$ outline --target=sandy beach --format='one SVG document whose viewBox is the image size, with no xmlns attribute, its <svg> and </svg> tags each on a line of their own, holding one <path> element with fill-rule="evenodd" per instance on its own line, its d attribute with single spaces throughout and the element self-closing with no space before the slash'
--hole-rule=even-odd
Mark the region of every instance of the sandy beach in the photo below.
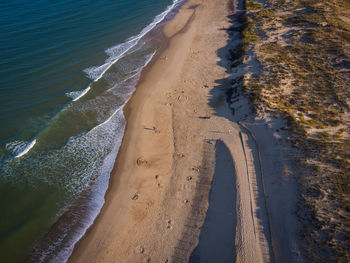
<svg viewBox="0 0 350 263">
<path fill-rule="evenodd" d="M 226 92 L 231 86 L 232 77 L 247 72 L 251 63 L 248 59 L 243 66 L 232 73 L 226 57 L 235 35 L 228 35 L 228 30 L 235 22 L 235 14 L 241 10 L 239 3 L 226 0 L 189 0 L 180 9 L 176 16 L 164 26 L 163 32 L 169 40 L 169 45 L 151 64 L 144 73 L 135 93 L 124 109 L 127 125 L 122 144 L 112 173 L 104 207 L 92 226 L 75 248 L 68 262 L 189 262 L 296 262 L 298 246 L 296 239 L 297 221 L 294 214 L 297 194 L 295 182 L 284 171 L 285 156 L 282 150 L 285 146 L 273 135 L 280 122 L 264 119 L 256 120 L 251 115 L 247 100 L 241 96 L 237 102 L 234 116 L 226 100 Z"/>
</svg>

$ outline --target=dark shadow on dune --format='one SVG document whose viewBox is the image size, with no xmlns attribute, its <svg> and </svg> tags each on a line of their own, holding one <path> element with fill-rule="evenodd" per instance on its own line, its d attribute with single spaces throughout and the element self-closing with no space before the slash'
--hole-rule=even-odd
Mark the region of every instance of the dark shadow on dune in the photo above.
<svg viewBox="0 0 350 263">
<path fill-rule="evenodd" d="M 242 31 L 247 22 L 247 18 L 244 11 L 245 8 L 243 0 L 231 0 L 229 4 L 231 15 L 227 16 L 230 22 L 230 26 L 224 29 L 227 31 L 228 40 L 225 46 L 217 50 L 217 56 L 221 59 L 216 63 L 221 67 L 225 68 L 227 73 L 231 75 L 229 78 L 224 78 L 215 80 L 215 86 L 211 90 L 208 97 L 208 103 L 215 112 L 216 117 L 217 116 L 223 117 L 233 122 L 241 121 L 241 116 L 236 114 L 240 110 L 230 107 L 232 103 L 239 99 L 239 97 L 243 95 L 242 92 L 241 86 L 243 79 L 243 72 L 255 72 L 257 68 L 253 65 L 243 65 L 243 60 L 245 52 L 242 42 Z"/>
<path fill-rule="evenodd" d="M 235 240 L 236 228 L 236 181 L 233 163 L 230 153 L 223 142 L 218 141 L 216 145 L 216 161 L 215 172 L 209 198 L 209 207 L 203 227 L 200 233 L 199 243 L 192 253 L 189 260 L 190 263 L 205 262 L 235 262 L 236 256 Z M 215 85 L 209 93 L 208 99 L 208 103 L 215 112 L 216 116 L 222 117 L 234 123 L 238 123 L 244 121 L 253 108 L 246 109 L 245 103 L 249 103 L 248 95 L 244 94 L 242 86 L 243 80 L 243 73 L 250 72 L 253 76 L 259 74 L 259 62 L 255 59 L 251 59 L 249 63 L 244 62 L 244 54 L 249 54 L 250 51 L 245 49 L 242 45 L 242 31 L 247 22 L 243 0 L 232 0 L 230 3 L 232 13 L 227 17 L 230 22 L 230 26 L 226 29 L 228 40 L 225 46 L 217 50 L 217 56 L 221 59 L 216 63 L 221 67 L 225 68 L 230 77 L 215 80 Z M 269 224 L 264 212 L 266 208 L 265 200 L 262 188 L 259 188 L 256 194 L 257 200 L 256 217 L 267 225 Z M 254 153 L 254 164 L 257 175 L 261 175 L 261 170 L 257 147 L 251 136 L 248 136 L 248 144 L 251 149 L 255 149 Z M 270 245 L 271 240 L 270 228 L 264 226 L 262 230 Z M 274 262 L 273 250 L 271 246 L 269 248 L 271 262 Z M 257 176 L 257 184 L 262 185 L 262 178 Z"/>
<path fill-rule="evenodd" d="M 217 140 L 215 149 L 216 151 L 215 158 L 216 160 L 215 171 L 212 182 L 209 198 L 209 205 L 204 224 L 201 230 L 198 244 L 190 256 L 189 262 L 193 263 L 206 262 L 230 262 L 234 262 L 236 257 L 235 250 L 235 240 L 236 216 L 235 212 L 236 202 L 236 182 L 234 166 L 231 155 L 225 144 Z"/>
</svg>

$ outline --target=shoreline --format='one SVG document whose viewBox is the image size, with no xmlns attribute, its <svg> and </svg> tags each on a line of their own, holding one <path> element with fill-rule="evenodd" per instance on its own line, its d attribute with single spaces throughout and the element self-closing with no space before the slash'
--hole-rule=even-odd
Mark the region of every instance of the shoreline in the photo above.
<svg viewBox="0 0 350 263">
<path fill-rule="evenodd" d="M 266 161 L 269 146 L 278 153 L 271 130 L 263 125 L 253 128 L 261 133 L 259 141 L 266 140 L 273 144 L 262 147 L 263 159 L 267 165 L 261 166 L 260 151 L 252 143 L 252 136 L 239 126 L 240 116 L 245 115 L 245 125 L 255 118 L 251 115 L 248 100 L 242 99 L 238 108 L 240 112 L 235 117 L 225 99 L 231 84 L 231 74 L 226 57 L 231 44 L 226 30 L 232 26 L 231 16 L 239 12 L 243 3 L 234 1 L 187 0 L 175 16 L 164 25 L 163 32 L 168 40 L 168 46 L 143 70 L 135 92 L 124 108 L 126 126 L 121 146 L 111 174 L 104 205 L 93 224 L 75 246 L 68 262 L 135 262 L 184 262 L 191 258 L 210 259 L 211 255 L 207 254 L 206 231 L 216 221 L 207 218 L 208 207 L 214 207 L 221 213 L 228 213 L 221 205 L 215 202 L 215 194 L 221 189 L 211 191 L 213 183 L 227 172 L 224 168 L 218 167 L 216 163 L 232 162 L 233 183 L 235 187 L 227 194 L 237 196 L 233 213 L 236 231 L 235 238 L 226 241 L 235 249 L 236 262 L 273 262 L 287 257 L 291 254 L 287 247 L 279 247 L 279 243 L 284 241 L 283 222 L 278 222 L 279 214 L 293 206 L 294 200 L 288 199 L 286 209 L 277 199 L 281 190 L 275 191 L 270 185 L 283 178 L 278 169 Z M 262 176 L 266 169 L 270 174 L 266 194 Z M 271 195 L 274 202 L 270 202 L 265 195 Z M 222 247 L 220 242 L 212 245 Z"/>
<path fill-rule="evenodd" d="M 103 171 L 97 180 L 80 193 L 78 197 L 73 200 L 58 219 L 40 239 L 29 254 L 25 257 L 25 262 L 34 262 L 38 261 L 42 262 L 61 261 L 67 261 L 71 255 L 76 245 L 85 235 L 87 231 L 91 228 L 98 216 L 105 202 L 105 196 L 109 188 L 110 182 L 110 175 L 115 166 L 117 156 L 116 152 L 118 152 L 120 147 L 122 138 L 115 141 L 114 150 L 104 159 L 104 163 L 112 161 L 112 166 L 107 165 L 103 165 L 101 170 Z M 137 83 L 141 81 L 143 76 L 152 64 L 166 47 L 168 41 L 162 32 L 162 28 L 167 21 L 171 20 L 178 10 L 184 4 L 185 0 L 175 0 L 172 5 L 156 16 L 152 22 L 142 30 L 140 34 L 132 37 L 132 41 L 137 40 L 146 40 L 144 41 L 154 40 L 162 43 L 150 56 L 146 58 L 145 64 L 141 66 L 141 70 L 137 73 L 138 77 Z M 93 128 L 94 129 L 107 122 L 125 108 L 127 101 L 124 105 L 116 109 L 107 120 Z M 86 94 L 84 93 L 71 101 L 76 101 Z M 156 19 L 165 14 L 162 19 Z M 144 31 L 151 26 L 153 28 Z M 109 155 L 116 157 L 108 158 Z M 123 116 L 123 121 L 125 116 L 122 111 Z M 142 36 L 139 35 L 145 31 Z M 118 45 L 126 44 L 124 42 Z M 87 89 L 90 89 L 91 83 Z M 78 214 L 75 210 L 79 210 Z M 98 80 L 93 80 L 93 83 Z"/>
<path fill-rule="evenodd" d="M 85 233 L 79 241 L 75 243 L 73 251 L 69 257 L 67 261 L 76 261 L 72 257 L 76 250 L 80 248 L 81 244 L 88 236 L 98 222 L 101 215 L 104 211 L 105 207 L 111 202 L 112 198 L 111 199 L 110 195 L 114 194 L 109 192 L 116 192 L 120 186 L 120 179 L 118 176 L 114 176 L 118 173 L 118 167 L 120 167 L 123 162 L 123 157 L 119 157 L 122 155 L 121 152 L 125 152 L 127 145 L 123 142 L 130 139 L 125 137 L 127 137 L 129 126 L 130 113 L 132 106 L 132 100 L 134 96 L 138 89 L 138 86 L 143 82 L 145 77 L 150 69 L 156 61 L 164 59 L 162 56 L 163 52 L 168 49 L 170 40 L 176 35 L 180 33 L 185 29 L 186 25 L 181 28 L 181 30 L 168 30 L 168 33 L 164 32 L 164 28 L 166 24 L 172 21 L 179 11 L 185 5 L 192 0 L 179 1 L 181 6 L 171 10 L 176 12 L 171 18 L 164 21 L 160 23 L 166 23 L 161 25 L 162 37 L 164 42 L 153 57 L 151 61 L 142 69 L 141 73 L 136 89 L 134 93 L 123 108 L 123 112 L 126 123 L 123 138 L 120 146 L 118 152 L 117 157 L 113 166 L 109 180 L 109 184 L 105 193 L 105 200 L 104 204 L 99 213 L 94 220 L 93 224 L 88 227 Z M 189 20 L 185 23 L 188 24 Z M 112 190 L 112 186 L 114 186 Z"/>
</svg>

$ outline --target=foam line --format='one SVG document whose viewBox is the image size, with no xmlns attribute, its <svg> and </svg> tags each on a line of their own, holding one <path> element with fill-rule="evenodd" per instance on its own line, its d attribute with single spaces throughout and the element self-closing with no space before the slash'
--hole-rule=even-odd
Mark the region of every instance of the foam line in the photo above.
<svg viewBox="0 0 350 263">
<path fill-rule="evenodd" d="M 76 101 L 82 97 L 91 89 L 91 85 L 89 85 L 86 89 L 79 91 L 74 91 L 64 94 L 67 96 L 73 99 L 72 101 Z"/>
<path fill-rule="evenodd" d="M 23 151 L 16 155 L 15 158 L 18 158 L 24 155 L 30 151 L 32 147 L 36 144 L 36 139 L 34 139 L 29 145 L 25 147 Z"/>
<path fill-rule="evenodd" d="M 105 125 L 107 123 L 112 119 L 114 115 L 118 113 L 121 109 L 123 109 L 126 104 L 128 101 L 127 99 L 127 101 L 112 113 L 110 117 L 102 123 L 101 123 L 93 128 L 92 130 L 94 130 L 101 126 Z M 141 67 L 139 72 L 137 73 L 140 73 L 143 68 L 151 61 L 153 57 L 156 53 L 156 51 L 154 51 L 152 55 L 151 54 L 147 60 L 146 60 L 145 64 Z"/>
<path fill-rule="evenodd" d="M 172 5 L 168 7 L 165 11 L 160 14 L 156 16 L 152 23 L 145 27 L 138 35 L 131 38 L 125 42 L 114 47 L 107 49 L 106 52 L 110 56 L 103 65 L 86 69 L 85 71 L 89 76 L 95 82 L 102 78 L 103 76 L 110 68 L 113 65 L 118 61 L 132 48 L 138 44 L 140 39 L 146 35 L 149 32 L 164 19 L 167 14 L 181 1 L 175 0 Z"/>
<path fill-rule="evenodd" d="M 76 101 L 85 95 L 91 88 L 89 85 L 87 89 L 86 87 L 85 91 L 84 89 L 80 95 L 73 99 L 73 101 Z"/>
<path fill-rule="evenodd" d="M 181 0 L 175 0 L 172 5 L 168 6 L 168 8 L 163 12 L 155 17 L 155 19 L 148 25 L 136 36 L 130 38 L 125 42 L 108 49 L 105 52 L 110 56 L 105 62 L 105 63 L 99 66 L 91 67 L 84 70 L 93 81 L 93 83 L 101 79 L 106 72 L 117 62 L 129 51 L 139 43 L 140 39 L 157 26 L 166 16 Z M 72 100 L 76 101 L 85 95 L 91 88 L 91 83 L 88 88 L 82 93 L 77 97 Z"/>
</svg>

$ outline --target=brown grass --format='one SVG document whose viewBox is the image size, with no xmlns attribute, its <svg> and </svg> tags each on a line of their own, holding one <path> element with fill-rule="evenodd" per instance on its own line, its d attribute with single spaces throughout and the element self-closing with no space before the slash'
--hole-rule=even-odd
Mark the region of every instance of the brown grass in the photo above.
<svg viewBox="0 0 350 263">
<path fill-rule="evenodd" d="M 350 262 L 350 256 L 350 151 L 350 46 L 350 2 L 346 0 L 292 0 L 267 0 L 263 6 L 259 3 L 245 0 L 247 16 L 243 36 L 243 44 L 245 53 L 252 46 L 255 55 L 261 65 L 262 71 L 259 75 L 244 82 L 243 88 L 253 104 L 254 112 L 265 111 L 274 112 L 276 116 L 283 115 L 287 121 L 287 126 L 281 129 L 289 129 L 292 135 L 292 144 L 304 153 L 298 161 L 306 172 L 300 179 L 304 204 L 308 209 L 310 217 L 304 217 L 310 224 L 304 230 L 306 255 L 311 261 L 330 262 Z"/>
</svg>

